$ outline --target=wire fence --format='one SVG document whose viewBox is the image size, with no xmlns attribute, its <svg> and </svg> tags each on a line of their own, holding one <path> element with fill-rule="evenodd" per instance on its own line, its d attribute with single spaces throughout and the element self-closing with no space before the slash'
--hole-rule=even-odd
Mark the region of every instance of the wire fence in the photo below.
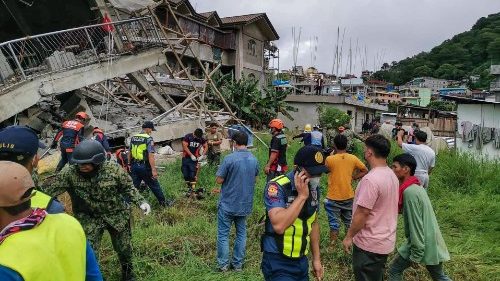
<svg viewBox="0 0 500 281">
<path fill-rule="evenodd" d="M 157 28 L 151 16 L 120 21 L 98 24 L 37 35 L 9 41 L 0 44 L 0 91 L 18 83 L 41 76 L 91 64 L 103 62 L 108 62 L 115 57 L 136 53 L 148 48 L 157 47 L 162 45 Z"/>
</svg>

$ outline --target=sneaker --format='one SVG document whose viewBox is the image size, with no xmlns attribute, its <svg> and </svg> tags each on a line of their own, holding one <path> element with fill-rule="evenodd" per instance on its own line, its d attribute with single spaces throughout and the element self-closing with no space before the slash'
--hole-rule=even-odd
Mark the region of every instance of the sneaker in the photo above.
<svg viewBox="0 0 500 281">
<path fill-rule="evenodd" d="M 228 266 L 223 266 L 225 267 L 219 267 L 218 270 L 220 272 L 226 272 L 230 269 L 229 268 Z"/>
<path fill-rule="evenodd" d="M 241 272 L 243 271 L 242 266 L 234 266 L 232 263 L 230 266 L 230 269 L 234 270 L 236 272 Z"/>
</svg>

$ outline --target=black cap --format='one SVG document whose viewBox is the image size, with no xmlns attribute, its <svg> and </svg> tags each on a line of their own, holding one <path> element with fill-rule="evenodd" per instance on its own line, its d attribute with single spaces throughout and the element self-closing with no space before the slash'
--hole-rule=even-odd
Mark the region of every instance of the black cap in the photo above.
<svg viewBox="0 0 500 281">
<path fill-rule="evenodd" d="M 294 160 L 294 164 L 305 169 L 311 176 L 319 176 L 324 173 L 328 173 L 329 172 L 328 168 L 324 165 L 325 161 L 323 153 L 321 149 L 312 145 L 308 145 L 301 148 L 299 150 L 296 154 Z"/>
<path fill-rule="evenodd" d="M 153 131 L 157 131 L 156 130 L 152 121 L 145 121 L 142 126 L 143 129 L 146 128 L 152 129 Z"/>
<path fill-rule="evenodd" d="M 28 127 L 24 126 L 10 126 L 0 131 L 0 152 L 23 154 L 31 156 L 37 154 L 39 148 L 45 149 L 46 147 L 44 144 L 40 142 L 37 135 L 35 131 Z"/>
</svg>

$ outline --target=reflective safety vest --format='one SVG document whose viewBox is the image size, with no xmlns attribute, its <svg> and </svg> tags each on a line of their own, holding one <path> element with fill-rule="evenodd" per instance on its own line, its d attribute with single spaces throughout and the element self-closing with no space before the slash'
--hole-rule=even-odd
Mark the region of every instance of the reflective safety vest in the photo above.
<svg viewBox="0 0 500 281">
<path fill-rule="evenodd" d="M 311 144 L 317 146 L 322 146 L 322 144 L 323 134 L 319 131 L 315 131 L 311 132 Z"/>
<path fill-rule="evenodd" d="M 302 209 L 297 219 L 286 229 L 282 235 L 272 232 L 266 232 L 265 235 L 273 236 L 280 252 L 285 256 L 289 258 L 300 258 L 308 254 L 310 242 L 310 236 L 312 228 L 312 225 L 315 221 L 317 217 L 317 207 L 310 207 L 313 200 L 313 196 L 309 196 Z M 279 185 L 283 190 L 285 195 L 287 206 L 294 201 L 298 194 L 296 190 L 292 190 L 291 180 L 284 174 L 273 179 L 272 181 Z M 272 224 L 266 212 L 266 224 L 268 225 Z M 266 227 L 266 229 L 272 229 L 272 227 L 270 228 Z"/>
<path fill-rule="evenodd" d="M 31 198 L 31 207 L 34 208 L 40 208 L 47 209 L 52 201 L 53 198 L 50 196 L 38 190 L 36 190 L 35 194 Z"/>
<path fill-rule="evenodd" d="M 131 157 L 133 160 L 142 161 L 148 161 L 147 149 L 148 141 L 151 137 L 147 134 L 143 133 L 135 135 L 131 138 L 131 145 L 130 147 Z"/>
<path fill-rule="evenodd" d="M 40 280 L 58 280 L 85 281 L 86 273 L 86 238 L 83 229 L 76 219 L 66 214 L 50 214 L 45 217 L 44 221 L 34 228 L 27 230 L 18 232 L 7 237 L 0 246 L 0 265 L 11 269 L 17 272 L 25 281 Z"/>
</svg>

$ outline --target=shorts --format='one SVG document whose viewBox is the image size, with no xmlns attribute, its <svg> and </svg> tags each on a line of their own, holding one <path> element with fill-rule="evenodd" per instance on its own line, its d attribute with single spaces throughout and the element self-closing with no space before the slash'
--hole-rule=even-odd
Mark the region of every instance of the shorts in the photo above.
<svg viewBox="0 0 500 281">
<path fill-rule="evenodd" d="M 325 210 L 327 214 L 329 225 L 331 231 L 339 231 L 340 227 L 340 218 L 345 226 L 347 231 L 350 226 L 352 218 L 352 213 L 353 199 L 351 199 L 340 201 L 325 199 L 324 204 Z"/>
</svg>

